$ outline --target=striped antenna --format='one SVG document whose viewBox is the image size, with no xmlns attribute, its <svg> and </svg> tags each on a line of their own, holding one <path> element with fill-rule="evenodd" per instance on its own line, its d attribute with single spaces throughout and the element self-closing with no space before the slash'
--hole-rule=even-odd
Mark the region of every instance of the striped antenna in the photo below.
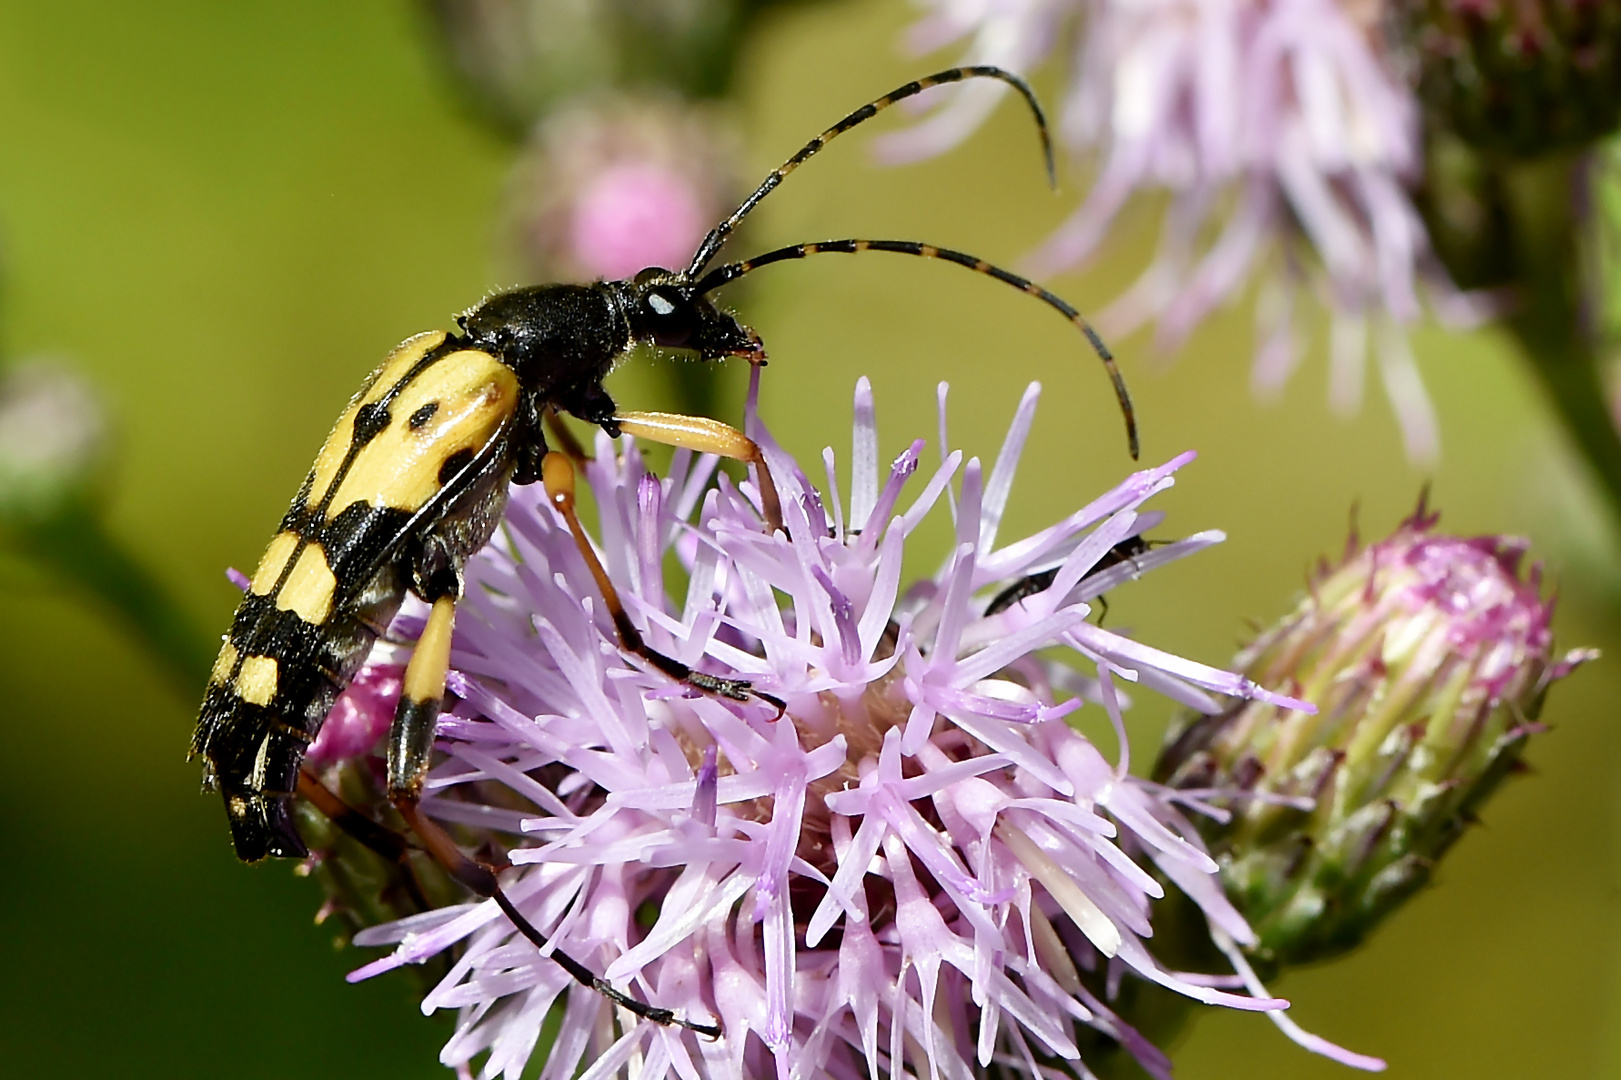
<svg viewBox="0 0 1621 1080">
<path fill-rule="evenodd" d="M 967 253 L 913 241 L 845 239 L 793 245 L 777 249 L 744 261 L 720 266 L 706 274 L 695 287 L 696 294 L 703 295 L 766 265 L 826 253 L 854 254 L 869 251 L 880 251 L 946 261 L 991 277 L 1035 297 L 1061 313 L 1080 329 L 1105 366 L 1126 424 L 1130 455 L 1135 460 L 1139 455 L 1139 439 L 1134 410 L 1125 384 L 1111 352 L 1090 324 L 1078 310 L 1061 298 L 1031 281 Z"/>
<path fill-rule="evenodd" d="M 1021 76 L 990 64 L 951 68 L 911 82 L 857 109 L 813 139 L 767 177 L 753 193 L 725 220 L 712 229 L 700 244 L 686 273 L 687 278 L 695 278 L 714 257 L 736 226 L 788 175 L 839 135 L 859 125 L 895 103 L 914 96 L 932 87 L 977 78 L 997 79 L 1015 88 L 1024 98 L 1031 110 L 1038 129 L 1049 185 L 1055 185 L 1055 170 L 1051 139 L 1044 113 L 1032 89 Z"/>
</svg>

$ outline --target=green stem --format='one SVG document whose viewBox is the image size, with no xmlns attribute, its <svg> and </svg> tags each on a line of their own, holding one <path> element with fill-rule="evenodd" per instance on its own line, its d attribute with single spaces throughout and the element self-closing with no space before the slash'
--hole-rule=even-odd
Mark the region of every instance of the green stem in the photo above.
<svg viewBox="0 0 1621 1080">
<path fill-rule="evenodd" d="M 100 515 L 88 506 L 75 506 L 23 528 L 13 535 L 17 549 L 62 577 L 106 607 L 129 629 L 159 663 L 162 671 L 176 689 L 188 697 L 199 694 L 211 667 L 214 647 L 159 579 L 107 532 Z"/>
<path fill-rule="evenodd" d="M 1587 303 L 1592 294 L 1584 273 L 1584 229 L 1589 227 L 1578 189 L 1586 165 L 1582 155 L 1565 154 L 1504 166 L 1502 193 L 1515 247 L 1518 307 L 1503 321 L 1519 342 L 1532 370 L 1580 455 L 1585 459 L 1608 501 L 1614 522 L 1621 526 L 1621 445 L 1604 380 L 1604 347 Z"/>
<path fill-rule="evenodd" d="M 1415 196 L 1435 250 L 1455 283 L 1463 288 L 1506 293 L 1512 308 L 1501 322 L 1521 347 L 1528 366 L 1606 500 L 1616 527 L 1621 528 L 1621 446 L 1604 381 L 1605 345 L 1601 317 L 1593 303 L 1602 295 L 1594 250 L 1594 215 L 1587 190 L 1594 168 L 1590 153 L 1579 151 L 1552 152 L 1530 160 L 1478 149 L 1442 131 L 1432 131 L 1426 145 L 1425 180 Z"/>
</svg>

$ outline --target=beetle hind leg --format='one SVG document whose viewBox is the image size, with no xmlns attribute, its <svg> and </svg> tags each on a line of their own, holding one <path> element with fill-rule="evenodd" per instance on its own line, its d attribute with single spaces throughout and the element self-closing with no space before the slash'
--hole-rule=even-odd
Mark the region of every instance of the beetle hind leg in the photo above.
<svg viewBox="0 0 1621 1080">
<path fill-rule="evenodd" d="M 420 802 L 423 784 L 430 763 L 436 725 L 445 690 L 456 604 L 461 592 L 461 575 L 449 566 L 424 575 L 418 586 L 431 605 L 429 617 L 405 671 L 399 705 L 388 738 L 388 797 L 429 855 L 463 886 L 482 897 L 494 900 L 517 930 L 579 983 L 598 992 L 635 1015 L 658 1024 L 678 1026 L 713 1039 L 721 1037 L 720 1027 L 687 1020 L 669 1009 L 650 1006 L 617 989 L 565 953 L 552 947 L 549 941 L 516 907 L 500 886 L 497 875 L 510 864 L 492 866 L 464 854 L 449 833 L 422 812 Z"/>
</svg>

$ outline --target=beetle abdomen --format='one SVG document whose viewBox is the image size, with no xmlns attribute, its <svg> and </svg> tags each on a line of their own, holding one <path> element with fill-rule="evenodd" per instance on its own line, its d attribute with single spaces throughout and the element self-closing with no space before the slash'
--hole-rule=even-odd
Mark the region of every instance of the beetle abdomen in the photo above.
<svg viewBox="0 0 1621 1080">
<path fill-rule="evenodd" d="M 299 763 L 342 689 L 350 682 L 375 641 L 377 626 L 385 625 L 399 606 L 404 589 L 396 584 L 378 589 L 367 618 L 335 614 L 319 625 L 307 622 L 291 610 L 276 608 L 273 596 L 245 597 L 214 667 L 202 707 L 193 751 L 208 758 L 210 779 L 222 792 L 237 854 L 247 862 L 270 856 L 300 856 L 306 852 L 291 822 L 287 799 L 296 790 Z"/>
</svg>

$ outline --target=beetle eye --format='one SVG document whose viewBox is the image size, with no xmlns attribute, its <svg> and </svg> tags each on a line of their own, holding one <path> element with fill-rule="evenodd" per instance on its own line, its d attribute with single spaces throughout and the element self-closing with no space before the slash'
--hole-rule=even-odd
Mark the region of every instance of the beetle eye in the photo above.
<svg viewBox="0 0 1621 1080">
<path fill-rule="evenodd" d="M 677 348 L 686 347 L 696 328 L 696 314 L 690 301 L 673 291 L 654 287 L 643 294 L 642 305 L 644 330 L 657 345 Z"/>
</svg>

